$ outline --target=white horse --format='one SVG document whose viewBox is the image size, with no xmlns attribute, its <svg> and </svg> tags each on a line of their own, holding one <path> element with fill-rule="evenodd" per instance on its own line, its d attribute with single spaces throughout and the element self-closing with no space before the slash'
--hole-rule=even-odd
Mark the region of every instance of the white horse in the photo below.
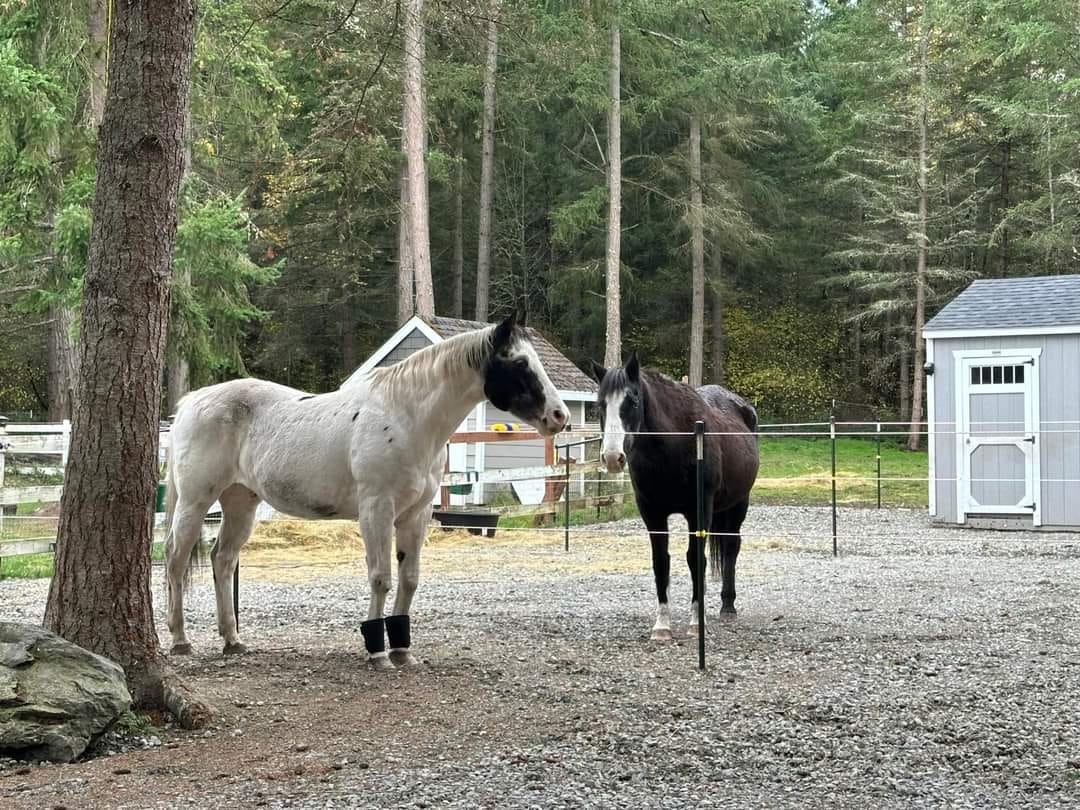
<svg viewBox="0 0 1080 810">
<path fill-rule="evenodd" d="M 184 630 L 183 583 L 206 513 L 216 499 L 221 504 L 223 521 L 212 555 L 219 631 L 225 642 L 224 654 L 242 653 L 233 606 L 233 576 L 240 550 L 252 531 L 257 503 L 264 500 L 278 511 L 303 518 L 357 518 L 365 546 L 370 592 L 368 616 L 360 626 L 370 661 L 377 670 L 416 664 L 410 652 L 409 608 L 418 583 L 420 553 L 444 467 L 446 442 L 472 409 L 485 399 L 534 426 L 543 436 L 554 435 L 566 426 L 568 412 L 526 335 L 511 316 L 498 325 L 460 335 L 419 351 L 394 366 L 374 370 L 363 379 L 326 394 L 314 395 L 266 381 L 242 379 L 202 388 L 181 400 L 173 427 L 167 478 L 168 535 L 165 546 L 168 593 L 167 619 L 175 655 L 192 652 Z M 391 547 L 395 529 L 398 585 L 392 614 L 384 619 L 384 603 L 391 584 Z"/>
</svg>

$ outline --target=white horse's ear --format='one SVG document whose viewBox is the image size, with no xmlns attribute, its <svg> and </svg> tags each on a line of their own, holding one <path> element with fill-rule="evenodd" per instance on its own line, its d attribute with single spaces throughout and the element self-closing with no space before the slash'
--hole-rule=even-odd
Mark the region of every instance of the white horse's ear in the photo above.
<svg viewBox="0 0 1080 810">
<path fill-rule="evenodd" d="M 625 367 L 625 371 L 630 382 L 634 383 L 638 383 L 640 379 L 640 368 L 638 359 L 635 350 L 627 362 Z"/>
<path fill-rule="evenodd" d="M 602 382 L 608 370 L 603 366 L 597 363 L 590 358 L 589 363 L 590 371 L 594 379 L 598 382 Z"/>
<path fill-rule="evenodd" d="M 493 338 L 493 349 L 497 353 L 509 343 L 515 327 L 516 321 L 516 313 L 511 312 L 503 321 L 499 323 L 495 330 Z"/>
</svg>

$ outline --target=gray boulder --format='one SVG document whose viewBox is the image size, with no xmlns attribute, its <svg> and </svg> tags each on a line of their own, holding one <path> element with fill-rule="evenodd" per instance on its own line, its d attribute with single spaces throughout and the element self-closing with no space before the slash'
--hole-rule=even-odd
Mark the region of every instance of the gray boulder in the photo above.
<svg viewBox="0 0 1080 810">
<path fill-rule="evenodd" d="M 131 703 L 123 669 L 114 662 L 88 651 L 38 627 L 20 623 L 0 622 L 0 754 L 26 759 L 70 762 L 79 756 L 95 738 L 112 725 Z"/>
</svg>

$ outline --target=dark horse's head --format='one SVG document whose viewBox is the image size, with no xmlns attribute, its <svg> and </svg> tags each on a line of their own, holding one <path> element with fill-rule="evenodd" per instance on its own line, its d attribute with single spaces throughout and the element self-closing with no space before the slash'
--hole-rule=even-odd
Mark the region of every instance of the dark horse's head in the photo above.
<svg viewBox="0 0 1080 810">
<path fill-rule="evenodd" d="M 599 384 L 598 403 L 603 435 L 601 450 L 601 458 L 610 473 L 621 472 L 626 466 L 625 444 L 633 439 L 630 435 L 641 430 L 644 420 L 644 404 L 639 363 L 635 352 L 622 368 L 607 369 L 595 363 L 592 364 L 593 372 Z"/>
<path fill-rule="evenodd" d="M 547 374 L 525 329 L 516 324 L 516 316 L 511 314 L 493 329 L 490 352 L 484 366 L 484 394 L 496 408 L 509 412 L 532 425 L 544 436 L 555 435 L 567 425 L 568 409 Z"/>
</svg>

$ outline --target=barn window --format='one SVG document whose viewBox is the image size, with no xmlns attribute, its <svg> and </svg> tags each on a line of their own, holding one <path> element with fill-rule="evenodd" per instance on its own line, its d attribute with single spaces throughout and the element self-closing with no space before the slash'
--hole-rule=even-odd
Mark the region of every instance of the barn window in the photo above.
<svg viewBox="0 0 1080 810">
<path fill-rule="evenodd" d="M 972 366 L 971 371 L 971 385 L 979 385 L 1024 384 L 1024 365 L 1020 365 L 1002 365 Z"/>
</svg>

